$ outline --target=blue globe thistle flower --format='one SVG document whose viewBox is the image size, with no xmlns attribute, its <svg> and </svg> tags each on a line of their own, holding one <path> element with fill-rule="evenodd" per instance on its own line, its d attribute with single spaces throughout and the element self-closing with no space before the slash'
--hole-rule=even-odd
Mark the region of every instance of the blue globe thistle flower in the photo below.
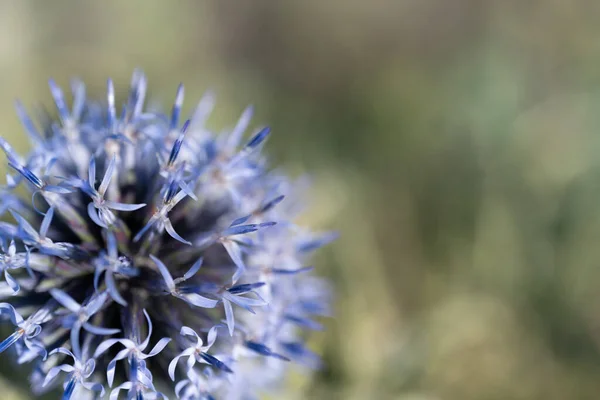
<svg viewBox="0 0 600 400">
<path fill-rule="evenodd" d="M 248 399 L 280 387 L 291 361 L 317 368 L 320 359 L 305 346 L 305 331 L 322 327 L 314 318 L 329 314 L 330 293 L 327 282 L 315 277 L 305 263 L 311 252 L 335 238 L 333 234 L 316 234 L 293 222 L 300 209 L 296 200 L 305 188 L 269 167 L 260 150 L 271 132 L 265 127 L 243 142 L 253 111 L 246 108 L 234 128 L 215 135 L 204 124 L 214 104 L 211 94 L 204 96 L 188 121 L 180 121 L 185 88 L 179 86 L 170 115 L 144 108 L 146 77 L 136 70 L 127 99 L 118 111 L 113 82 L 108 80 L 106 102 L 88 101 L 82 82 L 72 81 L 72 104 L 70 108 L 62 90 L 53 80 L 49 83 L 59 119 L 54 120 L 44 112 L 36 125 L 20 103 L 16 103 L 17 113 L 33 146 L 28 155 L 20 155 L 1 137 L 0 144 L 11 169 L 0 196 L 0 256 L 0 318 L 13 326 L 15 331 L 0 343 L 0 352 L 11 351 L 19 363 L 34 363 L 31 381 L 35 394 L 62 385 L 65 399 L 101 398 L 107 393 L 116 400 L 122 390 L 132 399 L 167 398 L 160 392 L 171 393 L 182 399 Z M 30 191 L 31 200 L 24 200 L 15 193 L 20 186 Z"/>
</svg>

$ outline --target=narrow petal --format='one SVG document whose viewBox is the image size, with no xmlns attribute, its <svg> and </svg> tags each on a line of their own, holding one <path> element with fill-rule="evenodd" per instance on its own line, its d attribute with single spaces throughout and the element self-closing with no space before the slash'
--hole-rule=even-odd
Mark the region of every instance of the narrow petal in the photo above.
<svg viewBox="0 0 600 400">
<path fill-rule="evenodd" d="M 180 330 L 180 335 L 185 336 L 193 336 L 196 338 L 197 342 L 197 346 L 202 346 L 203 343 L 202 340 L 196 332 L 191 328 L 186 326 L 182 326 Z"/>
<path fill-rule="evenodd" d="M 242 276 L 246 269 L 245 264 L 242 257 L 242 253 L 240 247 L 237 243 L 230 241 L 224 241 L 223 244 L 224 247 L 234 263 L 236 265 L 237 269 L 232 278 L 232 282 L 235 283 Z"/>
<path fill-rule="evenodd" d="M 272 273 L 282 275 L 292 275 L 300 273 L 312 271 L 315 268 L 311 266 L 307 267 L 304 267 L 296 269 L 290 269 L 292 270 L 273 268 L 271 271 Z"/>
<path fill-rule="evenodd" d="M 103 196 L 108 188 L 114 172 L 116 161 L 116 155 L 113 155 L 113 156 L 105 172 L 105 174 L 101 183 L 98 189 L 99 195 Z"/>
<path fill-rule="evenodd" d="M 39 341 L 35 340 L 31 340 L 27 338 L 27 335 L 24 339 L 24 343 L 27 348 L 33 353 L 42 358 L 42 361 L 45 361 L 47 357 L 47 352 L 44 346 Z M 39 330 L 40 332 L 41 330 L 41 326 Z M 32 337 L 36 335 L 31 336 Z"/>
<path fill-rule="evenodd" d="M 15 104 L 16 111 L 21 123 L 24 127 L 27 133 L 33 141 L 39 144 L 44 144 L 44 140 L 38 131 L 21 102 L 17 100 Z"/>
<path fill-rule="evenodd" d="M 117 240 L 115 235 L 113 232 L 109 231 L 107 234 L 107 248 L 108 254 L 111 259 L 117 259 L 118 255 L 118 249 Z"/>
<path fill-rule="evenodd" d="M 157 267 L 166 284 L 169 291 L 170 292 L 176 291 L 175 290 L 175 283 L 168 269 L 164 263 L 159 259 L 153 255 L 149 255 L 149 256 L 155 264 Z"/>
<path fill-rule="evenodd" d="M 86 97 L 86 93 L 85 86 L 82 81 L 75 79 L 71 81 L 71 88 L 73 96 L 73 101 L 71 117 L 78 121 L 80 119 L 85 103 Z"/>
<path fill-rule="evenodd" d="M 159 219 L 159 215 L 153 215 L 147 223 L 135 236 L 133 240 L 134 242 L 138 242 L 141 238 L 148 230 L 154 226 Z"/>
<path fill-rule="evenodd" d="M 105 274 L 105 281 L 107 288 L 108 292 L 112 299 L 123 306 L 127 306 L 127 303 L 123 297 L 122 297 L 117 288 L 112 271 L 107 270 Z"/>
<path fill-rule="evenodd" d="M 39 235 L 35 229 L 20 215 L 16 212 L 12 210 L 9 210 L 17 222 L 19 226 L 19 230 L 22 231 L 33 240 L 38 240 L 39 236 Z"/>
<path fill-rule="evenodd" d="M 336 232 L 329 232 L 310 240 L 306 240 L 297 246 L 297 250 L 300 252 L 310 252 L 315 250 L 330 243 L 338 238 L 339 234 Z"/>
<path fill-rule="evenodd" d="M 78 313 L 82 306 L 69 295 L 63 291 L 59 289 L 54 288 L 50 290 L 50 294 L 62 305 L 74 313 Z"/>
<path fill-rule="evenodd" d="M 121 360 L 127 357 L 129 354 L 131 350 L 129 349 L 124 349 L 119 352 L 109 363 L 107 367 L 107 381 L 109 385 L 109 387 L 112 387 L 113 382 L 116 368 L 116 365 L 117 361 Z"/>
<path fill-rule="evenodd" d="M 242 136 L 248 127 L 254 111 L 252 106 L 248 106 L 243 112 L 238 120 L 236 125 L 229 135 L 227 139 L 227 148 L 232 150 L 238 147 L 241 141 Z"/>
<path fill-rule="evenodd" d="M 12 323 L 16 326 L 20 325 L 23 321 L 23 317 L 19 314 L 11 304 L 7 303 L 0 303 L 0 315 L 3 314 L 8 314 L 10 318 Z"/>
<path fill-rule="evenodd" d="M 131 382 L 125 382 L 112 390 L 110 395 L 109 400 L 118 400 L 120 390 L 129 390 L 133 387 Z"/>
<path fill-rule="evenodd" d="M 49 353 L 49 355 L 60 354 L 64 354 L 74 359 L 75 359 L 75 355 L 69 350 L 65 348 L 60 347 L 53 350 Z"/>
<path fill-rule="evenodd" d="M 148 346 L 151 336 L 153 329 L 153 327 L 151 319 L 147 311 L 144 308 L 143 312 L 147 320 L 148 324 L 148 334 L 145 340 L 138 347 L 139 349 L 143 351 Z"/>
<path fill-rule="evenodd" d="M 185 137 L 185 133 L 182 132 L 175 141 L 171 150 L 167 164 L 168 166 L 172 166 L 176 160 L 177 156 L 178 156 Z M 186 125 L 184 125 L 185 129 L 189 123 L 187 120 Z M 172 127 L 173 130 L 177 127 Z"/>
<path fill-rule="evenodd" d="M 146 206 L 146 204 L 145 203 L 135 204 L 130 204 L 115 202 L 107 200 L 106 200 L 104 204 L 108 208 L 115 210 L 122 211 L 134 211 L 142 208 Z"/>
<path fill-rule="evenodd" d="M 259 227 L 257 224 L 247 224 L 245 225 L 238 225 L 232 226 L 223 231 L 223 236 L 231 236 L 236 235 L 245 234 L 257 231 Z M 234 223 L 238 221 L 239 219 L 235 221 L 234 222 Z"/>
<path fill-rule="evenodd" d="M 227 290 L 230 294 L 238 295 L 250 292 L 254 289 L 264 286 L 266 284 L 263 282 L 255 282 L 257 283 L 246 284 L 242 284 L 236 285 L 232 287 Z"/>
<path fill-rule="evenodd" d="M 206 350 L 208 350 L 215 343 L 217 336 L 217 330 L 223 326 L 221 325 L 214 325 L 209 331 L 207 335 L 207 341 Z"/>
<path fill-rule="evenodd" d="M 84 307 L 86 311 L 86 315 L 89 317 L 95 314 L 101 309 L 105 302 L 108 296 L 107 296 L 106 292 L 104 292 L 92 298 Z"/>
<path fill-rule="evenodd" d="M 95 158 L 91 157 L 88 169 L 88 182 L 92 189 L 95 189 L 96 173 L 96 165 Z"/>
<path fill-rule="evenodd" d="M 88 217 L 89 215 L 90 219 L 99 226 L 103 228 L 108 229 L 108 226 L 99 218 L 98 213 L 93 202 L 90 202 L 87 207 Z"/>
<path fill-rule="evenodd" d="M 100 277 L 101 277 L 102 272 L 106 271 L 105 270 L 104 268 L 100 267 L 97 266 L 94 272 L 94 287 L 97 292 L 98 290 Z"/>
<path fill-rule="evenodd" d="M 74 369 L 72 366 L 64 364 L 65 365 L 61 365 L 51 368 L 48 372 L 46 376 L 42 385 L 44 387 L 51 381 L 62 371 L 69 373 L 73 371 Z"/>
<path fill-rule="evenodd" d="M 108 112 L 107 110 L 108 118 L 108 124 L 112 131 L 114 131 L 116 120 L 115 98 L 114 85 L 112 79 L 109 78 L 107 81 L 107 94 Z"/>
<path fill-rule="evenodd" d="M 174 104 L 172 109 L 171 118 L 170 129 L 176 129 L 178 125 L 181 108 L 183 104 L 184 96 L 184 87 L 181 83 L 178 87 Z"/>
<path fill-rule="evenodd" d="M 203 262 L 203 258 L 201 256 L 193 265 L 184 275 L 183 277 L 183 281 L 190 279 L 193 276 L 198 272 L 201 267 Z"/>
<path fill-rule="evenodd" d="M 92 333 L 96 335 L 111 335 L 116 334 L 120 332 L 120 329 L 115 329 L 100 327 L 87 323 L 86 322 L 83 326 L 87 331 Z"/>
<path fill-rule="evenodd" d="M 61 194 L 65 194 L 72 193 L 74 190 L 71 188 L 66 187 L 58 185 L 44 185 L 43 190 L 47 192 L 51 192 Z"/>
<path fill-rule="evenodd" d="M 182 179 L 181 178 L 178 182 L 179 187 L 181 188 L 184 193 L 195 201 L 198 201 L 198 198 L 194 192 L 193 188 L 187 183 Z"/>
<path fill-rule="evenodd" d="M 219 300 L 210 299 L 200 295 L 196 293 L 183 294 L 185 295 L 178 296 L 190 304 L 197 307 L 206 308 L 213 308 L 217 306 Z"/>
<path fill-rule="evenodd" d="M 231 304 L 227 299 L 223 299 L 223 304 L 226 317 L 227 324 L 230 335 L 231 336 L 233 336 L 234 329 L 235 327 L 235 323 L 233 309 Z"/>
<path fill-rule="evenodd" d="M 178 362 L 181 357 L 188 357 L 192 356 L 192 358 L 195 351 L 195 348 L 192 347 L 185 350 L 171 361 L 169 365 L 168 370 L 169 375 L 174 382 L 175 378 L 175 372 L 177 365 Z"/>
<path fill-rule="evenodd" d="M 111 347 L 116 344 L 119 343 L 126 347 L 126 349 L 132 349 L 136 347 L 132 341 L 128 339 L 108 339 L 99 344 L 94 354 L 93 358 L 97 358 L 105 352 Z"/>
<path fill-rule="evenodd" d="M 174 229 L 170 220 L 166 219 L 164 223 L 165 228 L 169 235 L 175 239 L 180 242 L 191 246 L 193 244 L 192 243 L 186 240 L 179 235 Z"/>
<path fill-rule="evenodd" d="M 73 351 L 74 354 L 77 359 L 81 358 L 81 351 L 80 336 L 81 324 L 79 321 L 75 323 L 71 329 L 70 336 L 70 340 Z"/>
<path fill-rule="evenodd" d="M 93 373 L 95 369 L 96 363 L 94 359 L 88 359 L 83 366 L 82 375 L 85 378 L 89 378 Z"/>
<path fill-rule="evenodd" d="M 43 238 L 45 238 L 49 229 L 54 213 L 54 208 L 50 207 L 47 211 L 42 221 L 39 234 Z"/>
<path fill-rule="evenodd" d="M 249 220 L 253 215 L 252 214 L 248 214 L 248 215 L 238 218 L 232 222 L 230 226 L 234 226 L 242 224 Z"/>
<path fill-rule="evenodd" d="M 234 303 L 239 306 L 253 313 L 252 307 L 256 307 L 268 305 L 264 300 L 258 299 L 249 298 L 240 296 L 236 296 L 226 292 L 223 293 L 223 297 Z"/>
<path fill-rule="evenodd" d="M 177 356 L 169 363 L 168 370 L 169 377 L 172 379 L 173 382 L 175 379 L 175 372 L 179 359 L 185 355 L 181 354 Z"/>
<path fill-rule="evenodd" d="M 13 295 L 17 295 L 20 290 L 20 286 L 18 283 L 6 269 L 4 272 L 5 279 L 7 283 L 10 287 L 13 292 Z"/>
<path fill-rule="evenodd" d="M 159 341 L 152 349 L 147 355 L 144 355 L 140 358 L 144 359 L 152 357 L 156 355 L 162 351 L 171 341 L 171 339 L 169 338 L 163 338 L 159 340 Z"/>
<path fill-rule="evenodd" d="M 60 117 L 63 123 L 69 118 L 69 112 L 65 100 L 63 92 L 53 79 L 50 79 L 48 82 L 53 99 Z"/>
</svg>

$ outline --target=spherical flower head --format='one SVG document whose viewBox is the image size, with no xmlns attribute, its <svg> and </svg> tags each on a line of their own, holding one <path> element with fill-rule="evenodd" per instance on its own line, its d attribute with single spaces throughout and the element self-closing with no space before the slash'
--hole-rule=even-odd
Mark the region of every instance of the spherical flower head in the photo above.
<svg viewBox="0 0 600 400">
<path fill-rule="evenodd" d="M 19 102 L 16 110 L 33 147 L 27 155 L 18 154 L 4 138 L 0 142 L 10 168 L 5 187 L 0 188 L 0 215 L 11 222 L 0 222 L 0 318 L 14 326 L 14 333 L 0 343 L 0 352 L 15 353 L 19 363 L 35 363 L 30 383 L 35 394 L 62 385 L 64 398 L 117 398 L 123 390 L 128 398 L 147 399 L 166 397 L 161 391 L 183 399 L 250 398 L 281 387 L 290 364 L 319 366 L 319 358 L 304 345 L 305 331 L 322 328 L 315 318 L 329 314 L 329 291 L 327 283 L 314 276 L 305 262 L 313 251 L 333 239 L 334 234 L 316 234 L 294 222 L 298 210 L 297 199 L 305 187 L 270 169 L 261 151 L 271 131 L 264 127 L 244 140 L 253 109 L 246 109 L 233 128 L 216 135 L 204 125 L 214 103 L 210 94 L 203 97 L 188 120 L 179 120 L 185 92 L 180 84 L 170 114 L 145 109 L 146 77 L 138 71 L 134 72 L 128 96 L 118 108 L 112 81 L 108 80 L 106 101 L 87 101 L 84 84 L 73 80 L 71 106 L 61 88 L 50 80 L 50 88 L 58 114 L 56 121 L 46 115 L 36 124 Z M 24 200 L 15 193 L 23 186 L 32 196 Z"/>
</svg>

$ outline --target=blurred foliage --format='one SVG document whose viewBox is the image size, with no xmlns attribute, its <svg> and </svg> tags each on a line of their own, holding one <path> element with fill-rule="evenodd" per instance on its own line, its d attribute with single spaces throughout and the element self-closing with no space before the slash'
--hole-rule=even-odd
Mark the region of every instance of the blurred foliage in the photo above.
<svg viewBox="0 0 600 400">
<path fill-rule="evenodd" d="M 337 295 L 336 318 L 327 322 L 328 331 L 315 336 L 314 345 L 324 354 L 327 365 L 313 381 L 295 376 L 290 383 L 299 387 L 288 398 L 392 399 L 595 399 L 600 389 L 600 156 L 600 3 L 584 0 L 454 0 L 243 2 L 231 0 L 209 1 L 0 2 L 0 116 L 5 123 L 2 134 L 22 149 L 27 148 L 10 103 L 18 96 L 27 104 L 51 104 L 44 81 L 51 76 L 64 85 L 73 74 L 85 78 L 91 93 L 101 94 L 109 74 L 124 91 L 133 68 L 142 66 L 149 76 L 152 97 L 170 101 L 180 80 L 186 84 L 188 107 L 209 87 L 221 99 L 211 122 L 216 129 L 231 124 L 247 102 L 256 104 L 257 124 L 268 122 L 276 133 L 269 145 L 275 163 L 282 163 L 296 175 L 308 171 L 314 178 L 312 209 L 306 219 L 319 228 L 340 230 L 341 239 L 321 254 L 315 265 L 334 282 Z"/>
</svg>

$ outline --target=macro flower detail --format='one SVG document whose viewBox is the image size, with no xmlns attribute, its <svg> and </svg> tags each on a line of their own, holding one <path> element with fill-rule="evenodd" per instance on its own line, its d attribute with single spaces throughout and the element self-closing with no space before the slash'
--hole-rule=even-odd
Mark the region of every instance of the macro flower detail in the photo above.
<svg viewBox="0 0 600 400">
<path fill-rule="evenodd" d="M 195 337 L 196 343 L 187 348 L 180 354 L 173 359 L 169 365 L 168 372 L 172 380 L 175 380 L 175 369 L 180 358 L 184 357 L 188 357 L 187 366 L 188 371 L 192 369 L 196 362 L 200 362 L 213 365 L 218 368 L 227 372 L 232 372 L 227 366 L 214 357 L 208 354 L 207 352 L 215 342 L 217 337 L 217 329 L 219 326 L 217 325 L 208 332 L 206 345 L 197 333 L 192 329 L 186 326 L 182 326 L 180 334 L 183 336 L 190 336 Z"/>
<path fill-rule="evenodd" d="M 2 357 L 14 356 L 17 363 L 32 363 L 31 387 L 35 394 L 62 388 L 63 400 L 125 397 L 136 400 L 175 397 L 186 400 L 255 398 L 283 387 L 285 375 L 292 365 L 318 367 L 321 359 L 306 343 L 306 331 L 323 329 L 318 318 L 330 315 L 330 290 L 328 282 L 310 273 L 314 268 L 305 266 L 313 251 L 333 240 L 335 234 L 314 232 L 297 224 L 298 202 L 306 187 L 271 168 L 261 151 L 271 132 L 269 127 L 260 128 L 243 143 L 254 109 L 247 107 L 232 128 L 215 134 L 205 123 L 215 103 L 211 94 L 204 95 L 188 119 L 183 120 L 184 86 L 178 86 L 170 113 L 145 108 L 146 76 L 135 70 L 127 97 L 121 103 L 109 78 L 105 101 L 88 100 L 84 84 L 76 79 L 71 83 L 72 101 L 53 79 L 49 83 L 57 118 L 45 117 L 37 125 L 20 102 L 16 103 L 17 114 L 32 147 L 28 154 L 22 156 L 1 136 L 0 143 L 9 167 L 5 185 L 0 188 L 0 292 L 0 320 L 14 326 L 14 332 L 0 341 Z M 30 196 L 20 198 L 24 189 Z"/>
<path fill-rule="evenodd" d="M 95 360 L 93 359 L 81 360 L 69 350 L 64 348 L 58 348 L 49 353 L 49 355 L 57 354 L 61 353 L 68 356 L 73 359 L 73 365 L 64 364 L 53 367 L 49 370 L 44 381 L 43 386 L 45 386 L 57 376 L 61 372 L 66 372 L 68 376 L 64 383 L 64 397 L 70 397 L 78 384 L 82 386 L 89 391 L 98 392 L 100 396 L 104 396 L 105 391 L 103 386 L 101 384 L 92 382 L 85 382 L 94 373 L 95 367 Z"/>
<path fill-rule="evenodd" d="M 3 254 L 0 254 L 0 272 L 3 271 L 5 280 L 15 295 L 20 291 L 20 286 L 10 273 L 9 271 L 26 267 L 30 272 L 28 263 L 29 259 L 28 253 L 17 253 L 14 240 L 13 239 L 7 247 L 3 239 L 0 244 Z"/>
</svg>

